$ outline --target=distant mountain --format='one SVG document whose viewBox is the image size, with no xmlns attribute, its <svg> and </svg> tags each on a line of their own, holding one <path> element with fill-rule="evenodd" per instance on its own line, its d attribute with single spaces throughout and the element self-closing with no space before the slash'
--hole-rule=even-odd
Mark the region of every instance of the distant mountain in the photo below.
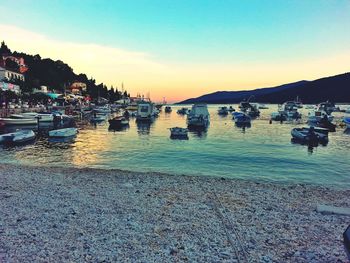
<svg viewBox="0 0 350 263">
<path fill-rule="evenodd" d="M 251 101 L 266 103 L 282 103 L 286 101 L 295 99 L 297 96 L 304 103 L 317 103 L 328 100 L 336 102 L 350 102 L 350 73 L 343 74 L 319 79 L 312 81 L 306 81 L 304 80 L 296 82 L 268 88 L 262 88 L 253 90 L 237 91 L 220 91 L 194 98 L 189 99 L 181 102 L 178 104 L 207 103 L 211 104 L 232 103 L 237 103 L 252 96 Z"/>
</svg>

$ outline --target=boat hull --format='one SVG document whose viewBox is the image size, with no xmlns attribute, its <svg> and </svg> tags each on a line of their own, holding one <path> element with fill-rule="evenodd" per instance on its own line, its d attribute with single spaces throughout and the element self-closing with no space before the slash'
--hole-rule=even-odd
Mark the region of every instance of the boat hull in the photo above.
<svg viewBox="0 0 350 263">
<path fill-rule="evenodd" d="M 66 137 L 71 137 L 76 135 L 77 133 L 77 128 L 65 128 L 63 129 L 53 130 L 49 132 L 49 137 L 59 138 Z"/>
</svg>

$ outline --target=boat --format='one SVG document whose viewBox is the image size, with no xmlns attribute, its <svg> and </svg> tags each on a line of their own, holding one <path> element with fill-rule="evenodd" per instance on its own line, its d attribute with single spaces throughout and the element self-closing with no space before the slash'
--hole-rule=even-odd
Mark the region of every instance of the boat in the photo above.
<svg viewBox="0 0 350 263">
<path fill-rule="evenodd" d="M 105 106 L 96 107 L 94 108 L 94 112 L 96 112 L 98 114 L 110 114 L 112 112 L 111 109 L 109 105 L 105 105 Z"/>
<path fill-rule="evenodd" d="M 61 129 L 53 130 L 49 131 L 49 137 L 68 137 L 75 136 L 77 134 L 78 130 L 77 128 L 65 128 Z"/>
<path fill-rule="evenodd" d="M 350 113 L 350 107 L 346 109 L 345 112 L 346 113 Z"/>
<path fill-rule="evenodd" d="M 171 106 L 166 106 L 165 109 L 165 113 L 170 113 L 172 110 Z"/>
<path fill-rule="evenodd" d="M 307 105 L 306 104 L 305 109 L 315 109 L 316 106 L 314 105 Z"/>
<path fill-rule="evenodd" d="M 108 121 L 110 125 L 111 126 L 115 127 L 119 127 L 129 125 L 129 119 L 123 116 L 118 116 L 111 119 Z"/>
<path fill-rule="evenodd" d="M 234 112 L 233 114 L 233 118 L 235 122 L 236 125 L 239 126 L 247 126 L 251 125 L 251 117 L 245 113 L 241 112 Z"/>
<path fill-rule="evenodd" d="M 225 106 L 221 106 L 223 107 L 219 107 L 218 112 L 219 115 L 227 115 L 228 113 L 228 108 Z"/>
<path fill-rule="evenodd" d="M 34 140 L 36 136 L 33 130 L 21 130 L 14 132 L 1 135 L 0 136 L 0 143 L 3 143 L 18 144 L 24 143 Z"/>
<path fill-rule="evenodd" d="M 6 126 L 7 125 L 31 125 L 36 124 L 38 123 L 37 119 L 29 118 L 25 118 L 21 115 L 16 115 L 12 114 L 10 118 L 0 118 L 0 123 L 2 123 Z"/>
<path fill-rule="evenodd" d="M 229 106 L 228 111 L 231 112 L 235 111 L 235 109 L 231 106 Z"/>
<path fill-rule="evenodd" d="M 260 116 L 260 112 L 259 109 L 258 104 L 254 103 L 250 103 L 249 101 L 242 101 L 239 106 L 241 112 L 245 113 L 251 117 L 253 118 L 258 117 Z"/>
<path fill-rule="evenodd" d="M 331 115 L 332 112 L 336 110 L 336 108 L 337 108 L 333 102 L 325 101 L 327 102 L 323 102 L 318 105 L 317 110 L 326 112 L 328 114 L 326 115 Z"/>
<path fill-rule="evenodd" d="M 175 139 L 188 139 L 188 129 L 179 127 L 174 127 L 169 129 L 171 133 L 170 138 Z"/>
<path fill-rule="evenodd" d="M 138 103 L 138 107 L 136 117 L 136 121 L 141 121 L 152 122 L 154 119 L 156 113 L 155 113 L 154 109 L 154 104 L 148 101 L 143 101 Z"/>
<path fill-rule="evenodd" d="M 187 116 L 187 125 L 190 127 L 206 128 L 209 124 L 210 120 L 209 119 L 209 113 L 206 104 L 194 104 L 190 112 Z"/>
<path fill-rule="evenodd" d="M 188 112 L 188 108 L 183 107 L 183 108 L 177 110 L 177 113 L 181 115 L 186 115 Z"/>
<path fill-rule="evenodd" d="M 268 107 L 264 104 L 258 104 L 258 108 L 261 109 L 269 109 L 269 107 Z"/>
<path fill-rule="evenodd" d="M 271 113 L 271 120 L 278 121 L 296 120 L 301 119 L 301 115 L 298 111 L 299 106 L 298 105 L 295 101 L 288 101 L 279 106 L 278 111 L 279 112 L 275 112 Z"/>
<path fill-rule="evenodd" d="M 350 117 L 344 117 L 343 121 L 346 125 L 347 129 L 350 129 Z"/>
<path fill-rule="evenodd" d="M 331 122 L 334 118 L 335 117 L 329 114 L 324 110 L 320 109 L 316 110 L 313 110 L 308 113 L 308 122 L 311 123 L 317 123 L 321 121 L 322 119 L 326 119 Z"/>
<path fill-rule="evenodd" d="M 54 119 L 54 114 L 47 112 L 38 112 L 40 113 L 34 112 L 26 112 L 28 113 L 23 113 L 21 114 L 25 117 L 23 118 L 32 118 L 36 119 L 39 118 L 39 121 L 42 122 L 52 122 Z"/>
<path fill-rule="evenodd" d="M 307 128 L 308 127 L 304 127 L 302 128 L 293 128 L 291 131 L 292 139 L 302 143 L 314 144 L 323 143 L 328 143 L 328 129 L 317 128 L 313 127 Z"/>
</svg>

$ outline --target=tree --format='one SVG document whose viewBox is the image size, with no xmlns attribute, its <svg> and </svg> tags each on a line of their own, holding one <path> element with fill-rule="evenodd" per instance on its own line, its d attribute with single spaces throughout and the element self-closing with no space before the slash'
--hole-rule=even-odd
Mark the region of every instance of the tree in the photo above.
<svg viewBox="0 0 350 263">
<path fill-rule="evenodd" d="M 4 41 L 1 42 L 0 53 L 2 55 L 11 54 L 11 51 L 5 43 Z"/>
</svg>

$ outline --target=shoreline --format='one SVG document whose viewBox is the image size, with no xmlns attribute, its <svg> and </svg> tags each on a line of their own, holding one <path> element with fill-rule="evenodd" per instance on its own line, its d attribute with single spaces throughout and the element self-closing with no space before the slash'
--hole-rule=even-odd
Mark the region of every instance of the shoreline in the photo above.
<svg viewBox="0 0 350 263">
<path fill-rule="evenodd" d="M 320 214 L 315 211 L 317 204 L 350 207 L 350 190 L 337 189 L 315 185 L 267 182 L 258 182 L 241 179 L 206 176 L 171 175 L 160 173 L 144 173 L 111 169 L 89 168 L 41 167 L 12 164 L 0 164 L 0 211 L 4 214 L 0 218 L 0 262 L 60 261 L 117 262 L 187 261 L 260 262 L 347 262 L 342 243 L 342 234 L 349 223 L 350 216 Z"/>
</svg>

